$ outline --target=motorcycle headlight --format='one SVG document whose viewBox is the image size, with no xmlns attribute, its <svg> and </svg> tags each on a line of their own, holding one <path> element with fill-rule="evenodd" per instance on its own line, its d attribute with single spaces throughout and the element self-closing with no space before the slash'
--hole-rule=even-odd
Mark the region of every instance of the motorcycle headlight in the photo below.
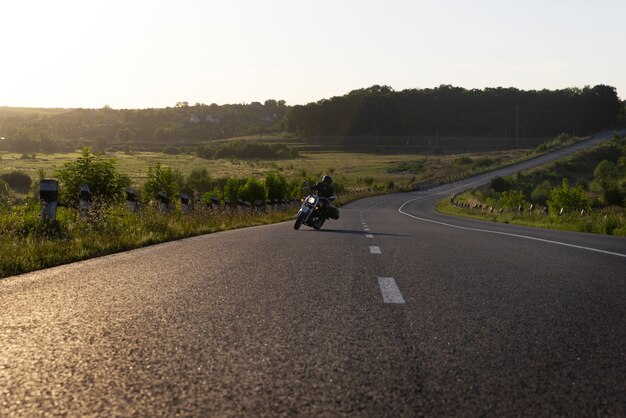
<svg viewBox="0 0 626 418">
<path fill-rule="evenodd" d="M 310 196 L 310 197 L 307 198 L 307 203 L 312 204 L 310 205 L 314 205 L 316 202 L 316 201 L 315 197 Z"/>
</svg>

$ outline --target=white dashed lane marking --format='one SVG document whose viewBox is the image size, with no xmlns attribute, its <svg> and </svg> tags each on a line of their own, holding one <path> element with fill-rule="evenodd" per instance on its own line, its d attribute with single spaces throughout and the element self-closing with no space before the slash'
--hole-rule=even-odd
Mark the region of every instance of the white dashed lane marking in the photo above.
<svg viewBox="0 0 626 418">
<path fill-rule="evenodd" d="M 364 237 L 369 238 L 374 238 L 373 234 L 366 234 L 366 236 Z"/>
<path fill-rule="evenodd" d="M 378 281 L 382 294 L 384 303 L 404 304 L 405 302 L 401 293 L 394 278 L 392 277 L 378 277 Z"/>
<path fill-rule="evenodd" d="M 377 246 L 370 246 L 369 249 L 371 254 L 382 254 L 380 248 Z"/>
</svg>

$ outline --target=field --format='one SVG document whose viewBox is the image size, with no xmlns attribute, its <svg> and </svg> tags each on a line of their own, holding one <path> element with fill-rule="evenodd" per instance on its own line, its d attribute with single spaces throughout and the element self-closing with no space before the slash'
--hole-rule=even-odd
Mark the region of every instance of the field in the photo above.
<svg viewBox="0 0 626 418">
<path fill-rule="evenodd" d="M 130 176 L 135 187 L 141 187 L 145 180 L 148 168 L 154 166 L 157 162 L 175 169 L 186 175 L 196 168 L 206 168 L 213 178 L 234 177 L 240 178 L 251 177 L 261 177 L 270 171 L 277 171 L 289 179 L 297 179 L 309 176 L 318 177 L 324 174 L 331 174 L 337 182 L 348 188 L 356 188 L 366 185 L 386 185 L 390 182 L 400 185 L 423 182 L 437 182 L 451 176 L 462 175 L 478 168 L 504 164 L 526 157 L 528 150 L 511 150 L 487 151 L 468 153 L 435 154 L 422 152 L 400 153 L 391 152 L 377 153 L 368 152 L 316 151 L 301 151 L 299 158 L 284 160 L 207 160 L 191 155 L 169 155 L 158 152 L 138 152 L 130 154 L 119 152 L 108 153 L 107 157 L 115 158 L 120 171 Z M 25 156 L 20 154 L 0 153 L 0 174 L 15 171 L 23 171 L 36 180 L 41 170 L 46 177 L 54 177 L 55 172 L 62 167 L 64 163 L 75 160 L 81 154 L 77 152 L 61 154 L 37 154 Z"/>
</svg>

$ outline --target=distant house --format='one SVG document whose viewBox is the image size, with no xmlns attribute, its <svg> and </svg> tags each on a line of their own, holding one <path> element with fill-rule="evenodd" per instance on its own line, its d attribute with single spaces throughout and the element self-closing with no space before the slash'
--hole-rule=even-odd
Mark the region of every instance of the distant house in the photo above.
<svg viewBox="0 0 626 418">
<path fill-rule="evenodd" d="M 196 115 L 195 114 L 191 116 L 190 121 L 195 124 L 201 123 L 200 122 L 200 118 Z"/>
</svg>

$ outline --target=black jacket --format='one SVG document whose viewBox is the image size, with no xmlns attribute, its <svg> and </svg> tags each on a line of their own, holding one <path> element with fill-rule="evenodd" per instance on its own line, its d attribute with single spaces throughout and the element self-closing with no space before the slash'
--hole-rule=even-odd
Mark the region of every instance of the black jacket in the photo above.
<svg viewBox="0 0 626 418">
<path fill-rule="evenodd" d="M 326 198 L 329 198 L 334 195 L 334 188 L 330 185 L 326 183 L 322 182 L 320 182 L 309 188 L 312 191 L 317 190 L 319 196 Z"/>
</svg>

